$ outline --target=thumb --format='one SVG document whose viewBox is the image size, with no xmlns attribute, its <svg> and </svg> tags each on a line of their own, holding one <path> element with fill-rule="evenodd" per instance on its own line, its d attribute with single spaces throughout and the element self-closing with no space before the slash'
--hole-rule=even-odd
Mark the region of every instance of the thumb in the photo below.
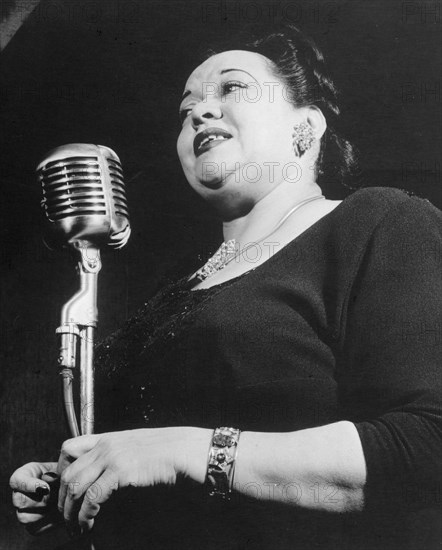
<svg viewBox="0 0 442 550">
<path fill-rule="evenodd" d="M 59 482 L 59 477 L 58 473 L 51 471 L 47 472 L 45 472 L 41 477 L 41 479 L 50 485 L 55 483 Z"/>
</svg>

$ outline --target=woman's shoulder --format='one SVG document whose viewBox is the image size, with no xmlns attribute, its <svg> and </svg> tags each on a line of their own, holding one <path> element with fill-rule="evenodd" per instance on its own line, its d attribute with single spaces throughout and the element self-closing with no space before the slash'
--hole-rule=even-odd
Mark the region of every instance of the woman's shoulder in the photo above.
<svg viewBox="0 0 442 550">
<path fill-rule="evenodd" d="M 359 189 L 348 196 L 327 216 L 317 224 L 317 230 L 310 235 L 320 241 L 321 249 L 326 250 L 328 255 L 333 254 L 338 258 L 343 258 L 345 264 L 350 257 L 359 257 L 370 250 L 382 248 L 390 250 L 422 246 L 422 242 L 439 249 L 442 245 L 442 212 L 428 200 L 418 197 L 398 188 L 386 187 L 367 187 Z"/>
<path fill-rule="evenodd" d="M 442 211 L 434 205 L 427 199 L 399 188 L 377 186 L 362 188 L 349 195 L 341 204 L 341 213 L 345 218 L 353 219 L 360 225 L 373 230 L 380 226 L 394 226 L 405 231 L 411 227 L 418 231 L 432 227 L 436 230 L 442 229 Z"/>
<path fill-rule="evenodd" d="M 432 211 L 436 213 L 441 212 L 429 200 L 409 191 L 400 188 L 376 186 L 377 187 L 366 187 L 356 190 L 343 201 L 349 206 L 363 208 L 369 213 L 380 212 L 386 212 L 390 210 L 412 209 Z"/>
<path fill-rule="evenodd" d="M 372 187 L 358 190 L 344 200 L 341 204 L 340 215 L 334 217 L 326 242 L 345 263 L 352 262 L 348 259 L 353 257 L 358 264 L 363 260 L 373 262 L 384 270 L 397 265 L 401 269 L 415 269 L 426 270 L 427 275 L 433 276 L 440 269 L 442 260 L 442 212 L 428 200 L 396 188 L 380 187 Z"/>
</svg>

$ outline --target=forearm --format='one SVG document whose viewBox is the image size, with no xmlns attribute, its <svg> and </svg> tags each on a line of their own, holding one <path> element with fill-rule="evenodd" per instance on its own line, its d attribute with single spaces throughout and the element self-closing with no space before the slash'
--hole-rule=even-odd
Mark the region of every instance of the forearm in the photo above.
<svg viewBox="0 0 442 550">
<path fill-rule="evenodd" d="M 357 511 L 363 508 L 363 489 L 366 477 L 365 461 L 359 436 L 354 425 L 349 422 L 339 422 L 324 426 L 287 433 L 269 433 L 245 432 L 241 434 L 235 470 L 234 491 L 261 499 L 278 501 L 304 508 L 337 512 Z"/>
<path fill-rule="evenodd" d="M 340 512 L 361 510 L 363 506 L 363 489 L 365 481 L 365 461 L 358 433 L 351 422 L 339 422 L 321 427 L 286 433 L 262 433 L 245 431 L 240 436 L 235 471 L 234 491 L 266 500 L 274 500 L 304 508 Z M 142 487 L 174 484 L 180 475 L 202 484 L 206 478 L 208 455 L 212 434 L 211 430 L 193 427 L 172 427 L 153 429 L 138 429 L 75 437 L 64 442 L 57 469 L 61 477 L 58 505 L 68 522 L 77 515 L 78 503 L 82 498 L 78 519 L 83 528 L 90 529 L 100 508 L 116 489 L 129 486 Z M 100 488 L 98 497 L 96 493 L 97 484 Z"/>
</svg>

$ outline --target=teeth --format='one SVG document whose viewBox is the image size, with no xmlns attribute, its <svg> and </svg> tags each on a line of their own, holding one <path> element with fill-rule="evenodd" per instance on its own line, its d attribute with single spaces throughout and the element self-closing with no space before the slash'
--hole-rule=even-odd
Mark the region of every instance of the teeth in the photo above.
<svg viewBox="0 0 442 550">
<path fill-rule="evenodd" d="M 222 140 L 226 139 L 230 139 L 222 135 L 216 135 L 212 134 L 205 138 L 204 138 L 199 147 L 200 148 L 207 143 L 211 141 L 222 139 Z"/>
</svg>

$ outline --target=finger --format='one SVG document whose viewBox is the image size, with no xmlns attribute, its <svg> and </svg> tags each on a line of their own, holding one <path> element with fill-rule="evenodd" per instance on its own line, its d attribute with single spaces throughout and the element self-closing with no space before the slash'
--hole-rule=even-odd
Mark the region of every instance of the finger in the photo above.
<svg viewBox="0 0 442 550">
<path fill-rule="evenodd" d="M 41 478 L 42 480 L 47 482 L 49 485 L 59 483 L 59 474 L 54 471 L 48 471 L 43 474 Z M 54 462 L 55 466 L 57 465 Z"/>
<path fill-rule="evenodd" d="M 50 488 L 50 493 L 49 498 L 50 502 L 55 503 L 57 502 L 58 494 L 60 486 L 60 478 L 57 473 L 52 472 L 48 472 L 42 476 L 42 480 L 47 482 Z"/>
<path fill-rule="evenodd" d="M 63 521 L 62 516 L 56 510 L 52 510 L 47 514 L 43 517 L 32 523 L 28 523 L 25 527 L 28 532 L 32 535 L 39 535 L 55 526 Z"/>
<path fill-rule="evenodd" d="M 15 508 L 17 509 L 16 514 L 18 521 L 23 524 L 29 533 L 34 534 L 38 534 L 49 529 L 58 521 L 60 517 L 56 508 L 54 513 L 54 507 L 49 505 L 57 493 L 58 486 L 58 477 L 56 473 L 52 472 L 56 467 L 58 463 L 41 463 L 33 462 L 25 465 L 14 472 L 10 480 L 10 484 L 13 489 L 12 502 Z"/>
<path fill-rule="evenodd" d="M 102 462 L 96 459 L 95 455 L 92 451 L 83 455 L 64 471 L 62 475 L 58 501 L 58 508 L 67 522 L 73 522 L 77 523 L 77 517 L 83 495 L 88 489 L 101 475 L 104 467 Z"/>
<path fill-rule="evenodd" d="M 19 491 L 25 493 L 34 493 L 37 487 L 45 487 L 49 489 L 48 483 L 41 480 L 42 475 L 56 468 L 57 464 L 55 463 L 45 463 L 33 462 L 25 465 L 15 471 L 9 481 L 10 487 L 15 491 Z"/>
<path fill-rule="evenodd" d="M 90 531 L 92 528 L 96 517 L 100 509 L 101 505 L 109 499 L 113 492 L 117 490 L 118 486 L 118 476 L 112 471 L 108 469 L 103 472 L 103 473 L 88 489 L 85 494 L 78 516 L 78 521 L 81 528 L 86 531 Z"/>
<path fill-rule="evenodd" d="M 16 508 L 18 521 L 24 523 L 30 520 L 24 521 L 22 514 L 45 514 L 55 509 L 56 511 L 56 506 L 59 484 L 58 476 L 56 480 L 53 477 L 44 475 L 42 479 L 47 479 L 51 480 L 49 483 L 51 491 L 49 495 L 44 495 L 42 499 L 39 501 L 37 494 L 25 494 L 17 491 L 13 492 L 12 499 L 12 505 Z"/>
<path fill-rule="evenodd" d="M 42 485 L 38 485 L 33 492 L 28 492 L 23 489 L 22 491 L 14 490 L 12 496 L 13 505 L 16 507 L 24 507 L 29 504 L 34 505 L 41 503 L 46 503 L 49 498 L 50 490 L 48 486 Z"/>
<path fill-rule="evenodd" d="M 34 536 L 39 535 L 48 530 L 52 528 L 55 524 L 49 521 L 47 517 L 43 517 L 45 518 L 42 518 L 38 521 L 25 525 L 25 528 L 28 533 Z"/>
<path fill-rule="evenodd" d="M 53 501 L 54 497 L 57 493 L 59 485 L 59 480 L 58 475 L 52 472 L 47 472 L 43 474 L 41 479 L 47 483 L 47 485 L 39 484 L 39 480 L 33 477 L 31 482 L 22 482 L 23 490 L 19 491 L 18 489 L 14 489 L 12 496 L 12 503 L 15 508 L 38 507 L 42 507 L 48 505 L 49 501 Z M 26 488 L 32 487 L 33 483 L 38 484 L 34 492 L 29 492 L 24 490 Z"/>
<path fill-rule="evenodd" d="M 38 521 L 39 520 L 46 516 L 48 509 L 47 507 L 38 509 L 39 508 L 19 509 L 16 511 L 16 515 L 19 522 L 23 524 L 26 524 Z"/>
<path fill-rule="evenodd" d="M 54 526 L 54 524 L 50 522 L 48 522 L 47 518 L 42 518 L 42 519 L 34 523 L 30 523 L 25 526 L 26 531 L 30 534 L 34 536 L 39 535 L 48 530 Z"/>
<path fill-rule="evenodd" d="M 60 476 L 66 468 L 70 466 L 73 461 L 92 449 L 96 444 L 100 437 L 98 434 L 93 434 L 89 435 L 84 435 L 69 439 L 64 442 L 61 449 L 57 467 L 56 470 Z"/>
<path fill-rule="evenodd" d="M 21 492 L 14 492 L 12 496 L 12 502 L 13 506 L 17 509 L 24 510 L 31 507 L 37 508 L 40 507 L 46 507 L 50 498 L 50 494 L 43 496 L 42 500 L 38 500 L 38 497 L 31 493 L 26 494 Z"/>
<path fill-rule="evenodd" d="M 33 493 L 22 491 L 14 490 L 12 494 L 12 503 L 15 508 L 24 508 L 27 506 L 32 506 L 36 505 L 41 502 L 43 506 L 46 504 L 43 504 L 44 500 L 48 498 L 48 495 L 43 495 L 43 498 L 40 499 L 39 496 L 35 492 Z"/>
</svg>

